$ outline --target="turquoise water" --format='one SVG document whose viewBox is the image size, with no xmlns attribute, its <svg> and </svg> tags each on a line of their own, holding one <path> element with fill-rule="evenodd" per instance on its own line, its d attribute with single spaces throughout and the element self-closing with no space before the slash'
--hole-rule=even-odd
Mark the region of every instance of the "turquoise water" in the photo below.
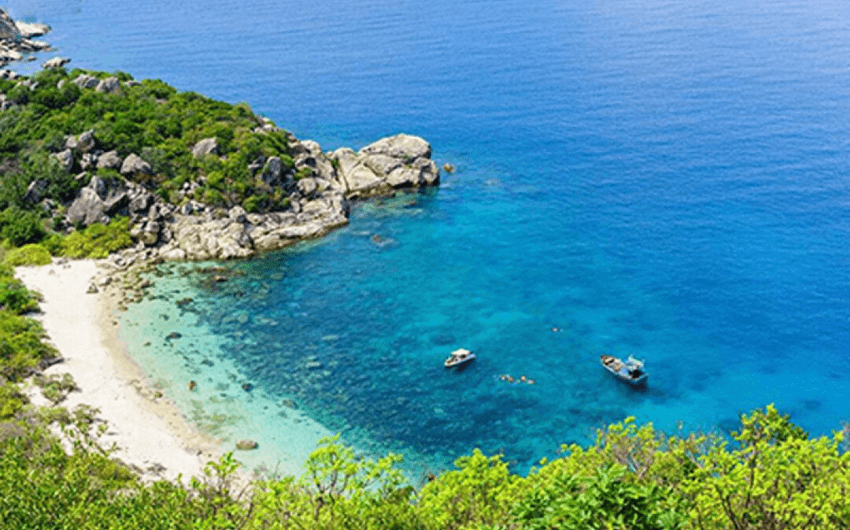
<svg viewBox="0 0 850 530">
<path fill-rule="evenodd" d="M 438 190 L 397 200 L 357 204 L 349 226 L 323 240 L 226 266 L 236 275 L 220 284 L 177 265 L 155 279 L 157 298 L 132 308 L 122 320 L 131 346 L 156 380 L 203 421 L 261 433 L 272 459 L 297 458 L 321 432 L 335 432 L 368 451 L 405 452 L 414 471 L 443 467 L 474 447 L 503 454 L 520 472 L 564 443 L 588 441 L 594 429 L 631 414 L 664 428 L 731 428 L 739 413 L 773 402 L 811 432 L 825 435 L 850 418 L 848 394 L 848 281 L 850 216 L 847 188 L 850 32 L 848 6 L 825 2 L 646 1 L 558 2 L 327 2 L 169 3 L 157 0 L 128 7 L 100 0 L 70 3 L 33 0 L 8 4 L 12 15 L 53 24 L 50 40 L 79 67 L 127 71 L 232 102 L 245 101 L 300 137 L 315 139 L 326 148 L 361 145 L 400 131 L 421 135 L 433 143 L 435 159 L 459 166 Z M 643 357 L 651 374 L 648 391 L 635 392 L 607 378 L 597 363 L 600 352 Z M 481 358 L 460 374 L 444 372 L 440 361 L 455 347 L 472 348 Z M 536 384 L 506 384 L 503 374 L 533 378 Z M 184 391 L 187 377 L 199 380 L 199 393 Z M 369 238 L 375 233 L 389 243 L 378 247 Z"/>
</svg>

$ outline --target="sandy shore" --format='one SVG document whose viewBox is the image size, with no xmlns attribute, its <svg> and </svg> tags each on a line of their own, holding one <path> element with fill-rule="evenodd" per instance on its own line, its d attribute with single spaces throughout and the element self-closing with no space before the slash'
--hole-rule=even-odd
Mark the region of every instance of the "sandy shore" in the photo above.
<svg viewBox="0 0 850 530">
<path fill-rule="evenodd" d="M 80 260 L 38 267 L 18 267 L 16 274 L 28 288 L 43 293 L 42 314 L 38 316 L 52 342 L 62 354 L 64 361 L 47 369 L 46 374 L 71 374 L 80 390 L 71 393 L 63 405 L 70 409 L 82 403 L 101 409 L 99 417 L 107 422 L 109 427 L 102 439 L 106 445 L 117 444 L 113 456 L 142 470 L 145 477 L 174 479 L 181 473 L 183 477 L 200 476 L 206 463 L 219 457 L 214 440 L 192 429 L 175 405 L 145 386 L 143 374 L 118 338 L 113 307 L 105 294 L 86 294 L 91 280 L 99 271 L 97 262 L 93 260 Z"/>
</svg>

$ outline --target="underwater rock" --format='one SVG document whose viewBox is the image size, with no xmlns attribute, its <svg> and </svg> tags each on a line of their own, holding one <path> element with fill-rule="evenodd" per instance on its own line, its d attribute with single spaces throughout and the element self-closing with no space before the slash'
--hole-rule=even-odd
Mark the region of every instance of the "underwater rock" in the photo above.
<svg viewBox="0 0 850 530">
<path fill-rule="evenodd" d="M 183 299 L 176 302 L 176 304 L 178 308 L 182 308 L 187 305 L 193 302 L 193 298 L 188 297 Z"/>
<path fill-rule="evenodd" d="M 258 448 L 258 443 L 253 440 L 243 439 L 236 442 L 236 448 L 240 450 L 253 450 Z"/>
<path fill-rule="evenodd" d="M 253 384 L 246 382 L 241 385 L 241 387 L 244 391 L 249 392 L 252 390 L 253 390 Z"/>
<path fill-rule="evenodd" d="M 171 340 L 178 339 L 182 337 L 182 334 L 178 332 L 175 331 L 170 333 L 166 336 L 166 340 Z"/>
<path fill-rule="evenodd" d="M 284 399 L 281 401 L 281 405 L 287 407 L 291 409 L 297 409 L 298 407 L 295 401 L 294 401 L 290 399 Z"/>
</svg>

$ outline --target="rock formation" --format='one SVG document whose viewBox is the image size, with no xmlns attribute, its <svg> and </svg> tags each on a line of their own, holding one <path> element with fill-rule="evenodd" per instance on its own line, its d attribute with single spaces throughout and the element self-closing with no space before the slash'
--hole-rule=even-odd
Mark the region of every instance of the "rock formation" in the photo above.
<svg viewBox="0 0 850 530">
<path fill-rule="evenodd" d="M 24 54 L 51 50 L 50 44 L 30 39 L 47 33 L 50 28 L 42 24 L 33 24 L 13 21 L 4 10 L 0 9 L 0 66 L 4 66 L 10 62 L 19 61 L 24 58 Z"/>
<path fill-rule="evenodd" d="M 270 157 L 252 164 L 252 171 L 268 185 L 283 188 L 289 199 L 289 207 L 284 211 L 261 213 L 246 213 L 239 205 L 226 210 L 188 199 L 179 208 L 167 203 L 144 187 L 122 178 L 104 178 L 93 173 L 98 168 L 120 168 L 120 173 L 128 177 L 152 173 L 150 164 L 134 153 L 122 160 L 116 151 L 102 152 L 92 130 L 77 135 L 66 138 L 62 151 L 54 154 L 66 170 L 83 169 L 76 178 L 87 183 L 65 207 L 65 220 L 70 225 L 86 225 L 109 222 L 116 215 L 130 216 L 131 236 L 138 244 L 135 250 L 122 253 L 123 261 L 128 264 L 138 259 L 193 260 L 243 258 L 258 252 L 278 249 L 305 239 L 320 237 L 337 227 L 347 224 L 350 211 L 350 200 L 392 194 L 398 190 L 419 188 L 439 184 L 439 171 L 430 157 L 430 146 L 421 138 L 402 134 L 380 140 L 356 152 L 343 148 L 326 155 L 317 143 L 290 138 L 290 149 L 295 161 L 294 168 L 286 171 L 279 157 Z M 217 146 L 216 139 L 205 139 L 191 148 L 194 155 L 215 154 Z M 43 184 L 35 181 L 27 188 L 26 201 L 40 202 Z M 184 200 L 190 198 L 196 182 L 186 184 L 181 192 Z"/>
<path fill-rule="evenodd" d="M 180 207 L 165 202 L 152 192 L 152 165 L 139 154 L 131 153 L 122 158 L 116 150 L 103 151 L 93 129 L 68 137 L 53 154 L 62 168 L 83 184 L 73 199 L 63 205 L 65 226 L 87 226 L 93 223 L 107 223 L 117 215 L 131 217 L 130 235 L 137 243 L 136 249 L 121 253 L 122 264 L 140 259 L 193 260 L 244 258 L 257 252 L 278 249 L 305 239 L 320 237 L 337 227 L 347 224 L 351 200 L 390 195 L 399 191 L 433 186 L 439 184 L 439 169 L 431 159 L 431 146 L 421 138 L 404 134 L 384 138 L 357 151 L 344 147 L 327 154 L 314 141 L 301 141 L 287 134 L 289 160 L 284 163 L 280 156 L 260 156 L 247 167 L 254 178 L 286 199 L 283 210 L 263 213 L 246 213 L 240 205 L 225 209 L 198 202 L 196 191 L 201 185 L 200 179 L 186 181 L 171 197 Z M 130 85 L 114 77 L 101 79 L 82 73 L 73 82 L 82 89 L 122 94 L 122 86 Z M 187 147 L 194 157 L 219 156 L 219 140 L 211 136 Z M 34 181 L 29 184 L 23 199 L 34 204 L 44 203 L 45 182 Z M 262 134 L 278 130 L 267 121 L 252 132 Z M 63 211 L 51 203 L 41 205 L 54 215 Z M 116 170 L 122 175 L 100 176 L 100 169 Z M 147 187 L 133 182 L 145 182 Z"/>
</svg>

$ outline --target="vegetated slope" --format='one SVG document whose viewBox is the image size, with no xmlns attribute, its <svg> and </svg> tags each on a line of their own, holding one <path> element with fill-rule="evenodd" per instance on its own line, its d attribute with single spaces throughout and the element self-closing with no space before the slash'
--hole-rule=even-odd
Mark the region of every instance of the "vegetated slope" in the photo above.
<svg viewBox="0 0 850 530">
<path fill-rule="evenodd" d="M 15 245 L 40 241 L 52 230 L 62 231 L 64 207 L 94 174 L 106 179 L 125 179 L 142 186 L 174 205 L 193 200 L 215 207 L 240 205 L 248 212 L 276 211 L 287 207 L 287 191 L 264 180 L 264 162 L 275 156 L 284 173 L 295 168 L 289 152 L 290 135 L 253 113 L 246 104 L 229 105 L 192 92 L 180 92 L 159 80 L 133 81 L 129 75 L 70 71 L 59 68 L 39 72 L 28 78 L 0 79 L 0 235 Z M 121 172 L 120 162 L 135 154 L 149 167 Z M 200 140 L 214 138 L 209 154 L 192 155 L 193 148 Z M 80 156 L 63 156 L 69 148 L 85 152 Z M 96 148 L 87 151 L 84 141 L 91 141 Z"/>
</svg>

